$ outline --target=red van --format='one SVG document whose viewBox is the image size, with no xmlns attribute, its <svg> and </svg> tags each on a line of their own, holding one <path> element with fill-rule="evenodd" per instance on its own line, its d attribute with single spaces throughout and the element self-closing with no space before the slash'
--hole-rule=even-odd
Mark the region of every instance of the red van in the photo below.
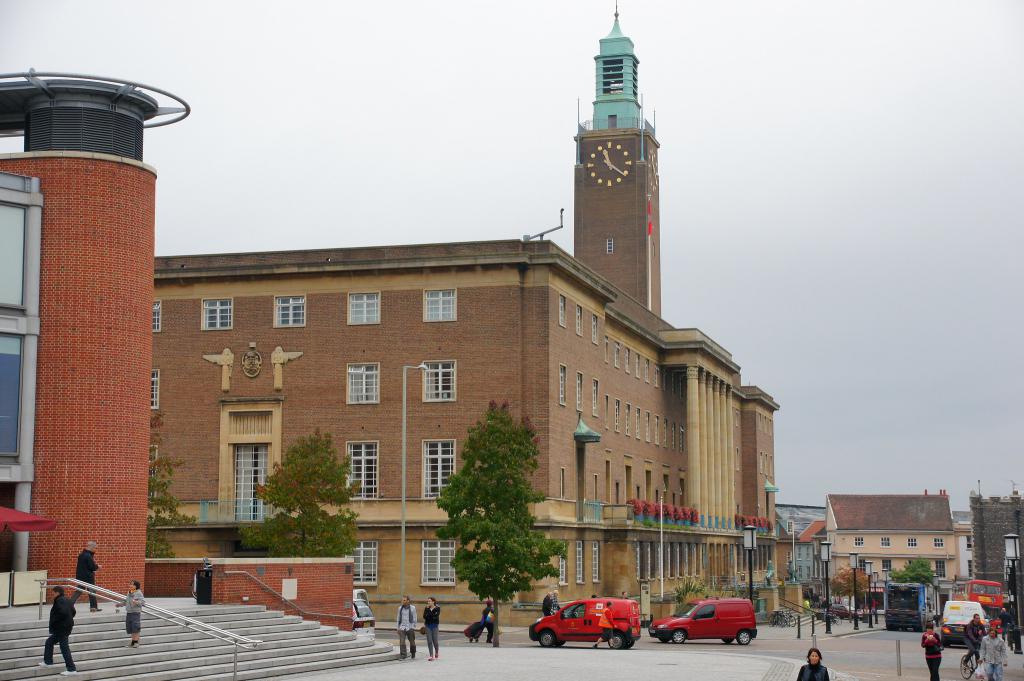
<svg viewBox="0 0 1024 681">
<path fill-rule="evenodd" d="M 709 639 L 718 638 L 727 644 L 734 640 L 741 645 L 747 645 L 757 634 L 755 615 L 751 602 L 747 599 L 735 598 L 709 598 L 688 605 L 672 616 L 652 622 L 648 631 L 650 636 L 664 642 L 682 643 L 691 639 Z"/>
<path fill-rule="evenodd" d="M 641 634 L 639 605 L 636 601 L 618 598 L 601 598 L 575 601 L 569 603 L 550 616 L 540 618 L 529 627 L 530 640 L 539 642 L 542 647 L 561 646 L 570 641 L 594 643 L 600 641 L 602 632 L 598 624 L 603 610 L 610 602 L 615 629 L 610 642 L 612 649 L 631 649 Z"/>
</svg>

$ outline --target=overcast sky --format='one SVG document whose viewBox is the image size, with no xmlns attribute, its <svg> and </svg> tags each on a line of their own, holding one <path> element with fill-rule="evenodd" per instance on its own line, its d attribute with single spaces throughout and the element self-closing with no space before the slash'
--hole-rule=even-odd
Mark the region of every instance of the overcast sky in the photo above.
<svg viewBox="0 0 1024 681">
<path fill-rule="evenodd" d="M 728 348 L 743 368 L 744 382 L 758 384 L 777 398 L 776 451 L 780 502 L 822 504 L 825 492 L 918 492 L 947 487 L 959 509 L 980 477 L 984 494 L 1007 494 L 1011 478 L 1024 483 L 1018 391 L 1022 385 L 1021 310 L 1024 189 L 1024 3 L 1019 0 L 696 1 L 621 0 L 621 28 L 635 43 L 649 118 L 656 108 L 660 155 L 664 317 L 678 327 L 699 327 Z M 184 96 L 195 110 L 186 122 L 147 133 L 145 160 L 158 168 L 157 253 L 170 254 L 516 238 L 554 225 L 561 206 L 571 223 L 573 142 L 579 98 L 584 119 L 590 118 L 597 42 L 612 25 L 612 2 L 501 3 L 461 0 L 442 2 L 50 2 L 2 0 L 0 4 L 0 71 L 62 70 L 138 79 Z M 572 228 L 552 236 L 571 253 Z M 0 151 L 20 151 L 20 141 L 0 140 Z"/>
</svg>

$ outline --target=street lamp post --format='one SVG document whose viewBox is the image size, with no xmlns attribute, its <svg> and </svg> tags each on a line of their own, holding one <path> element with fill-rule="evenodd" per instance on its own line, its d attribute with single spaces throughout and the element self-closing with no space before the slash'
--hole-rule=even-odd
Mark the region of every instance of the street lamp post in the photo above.
<svg viewBox="0 0 1024 681">
<path fill-rule="evenodd" d="M 825 618 L 826 634 L 832 634 L 830 612 L 831 606 L 830 595 L 829 572 L 829 566 L 831 558 L 831 542 L 827 541 L 823 541 L 820 545 L 820 556 L 821 560 L 824 565 L 826 610 L 825 611 Z"/>
<path fill-rule="evenodd" d="M 868 628 L 875 628 L 872 619 L 872 608 L 873 596 L 871 588 L 871 584 L 873 573 L 873 561 L 865 561 L 865 566 L 864 570 L 866 579 L 866 588 L 865 605 Z"/>
<path fill-rule="evenodd" d="M 940 596 L 939 591 L 940 578 L 936 575 L 933 575 L 932 579 L 932 583 L 934 592 L 934 608 L 933 619 L 941 613 L 939 605 L 939 600 Z"/>
<path fill-rule="evenodd" d="M 857 575 L 859 560 L 859 554 L 852 551 L 849 555 L 849 559 L 852 570 L 852 606 L 852 615 L 854 630 L 859 630 L 859 621 L 857 603 Z"/>
<path fill-rule="evenodd" d="M 407 479 L 407 378 L 409 369 L 422 370 L 428 369 L 423 362 L 418 365 L 403 365 L 402 377 L 402 433 L 401 456 L 401 488 L 400 543 L 400 577 L 399 594 L 400 598 L 406 594 L 405 586 L 406 582 L 406 521 L 407 491 L 406 487 Z"/>
<path fill-rule="evenodd" d="M 748 598 L 754 605 L 753 586 L 753 553 L 756 548 L 756 534 L 757 528 L 752 525 L 748 525 L 743 528 L 743 547 L 747 553 Z"/>
<path fill-rule="evenodd" d="M 888 608 L 887 605 L 888 591 L 888 587 L 890 571 L 889 569 L 883 569 L 884 584 L 883 601 L 883 609 L 887 612 Z"/>
<path fill-rule="evenodd" d="M 1017 564 L 1019 560 L 1020 547 L 1019 536 L 1015 534 L 1008 534 L 1004 536 L 1005 548 L 1005 557 L 1010 566 L 1009 573 L 1010 591 L 1013 602 L 1014 616 L 1017 620 L 1013 632 L 1014 654 L 1021 654 L 1021 617 L 1017 578 Z"/>
</svg>

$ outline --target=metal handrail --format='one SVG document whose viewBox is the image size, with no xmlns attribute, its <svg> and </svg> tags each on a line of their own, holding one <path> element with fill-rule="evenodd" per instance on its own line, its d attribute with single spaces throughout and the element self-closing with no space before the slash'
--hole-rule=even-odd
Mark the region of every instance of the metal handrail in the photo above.
<svg viewBox="0 0 1024 681">
<path fill-rule="evenodd" d="M 274 595 L 287 605 L 302 614 L 318 618 L 329 617 L 333 618 L 344 617 L 340 614 L 334 614 L 311 611 L 305 609 L 287 598 L 254 575 L 246 571 L 234 570 L 224 570 L 223 575 L 244 575 L 267 591 Z"/>
<path fill-rule="evenodd" d="M 237 679 L 237 659 L 239 646 L 254 649 L 264 641 L 239 635 L 179 613 L 146 603 L 142 606 L 144 611 L 171 623 L 233 645 L 233 679 Z M 128 596 L 73 578 L 36 579 L 40 586 L 39 613 L 38 617 L 41 621 L 47 586 L 62 585 L 87 595 L 92 595 L 117 604 L 125 604 Z"/>
</svg>

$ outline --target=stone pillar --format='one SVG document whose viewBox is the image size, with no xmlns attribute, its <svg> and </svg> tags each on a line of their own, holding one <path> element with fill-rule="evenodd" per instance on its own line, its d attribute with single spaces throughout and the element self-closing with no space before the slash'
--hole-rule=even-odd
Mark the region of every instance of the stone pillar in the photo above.
<svg viewBox="0 0 1024 681">
<path fill-rule="evenodd" d="M 710 490 L 711 498 L 710 511 L 713 517 L 710 526 L 714 527 L 719 516 L 720 507 L 719 448 L 719 414 L 718 396 L 719 380 L 714 376 L 709 383 L 709 451 L 710 473 Z"/>
<path fill-rule="evenodd" d="M 708 438 L 709 432 L 707 414 L 708 401 L 707 396 L 707 383 L 710 374 L 702 370 L 699 375 L 699 400 L 698 404 L 699 412 L 700 444 L 700 501 L 699 512 L 706 522 L 710 497 L 709 493 L 708 458 Z"/>
<path fill-rule="evenodd" d="M 700 435 L 698 397 L 698 370 L 696 366 L 687 366 L 686 371 L 686 437 L 687 475 L 686 504 L 694 508 L 700 508 L 701 504 L 700 488 L 701 484 L 700 457 Z"/>
<path fill-rule="evenodd" d="M 727 388 L 726 382 L 722 380 L 719 384 L 718 401 L 719 421 L 718 425 L 719 441 L 719 462 L 718 479 L 720 480 L 721 494 L 719 507 L 722 527 L 728 527 L 728 521 L 731 516 L 729 512 L 729 457 L 727 433 L 727 404 L 726 400 Z"/>
<path fill-rule="evenodd" d="M 726 436 L 727 454 L 726 458 L 728 466 L 727 483 L 729 505 L 727 519 L 730 527 L 735 527 L 733 518 L 737 512 L 736 473 L 735 430 L 733 395 L 732 386 L 728 385 L 726 392 Z"/>
</svg>

